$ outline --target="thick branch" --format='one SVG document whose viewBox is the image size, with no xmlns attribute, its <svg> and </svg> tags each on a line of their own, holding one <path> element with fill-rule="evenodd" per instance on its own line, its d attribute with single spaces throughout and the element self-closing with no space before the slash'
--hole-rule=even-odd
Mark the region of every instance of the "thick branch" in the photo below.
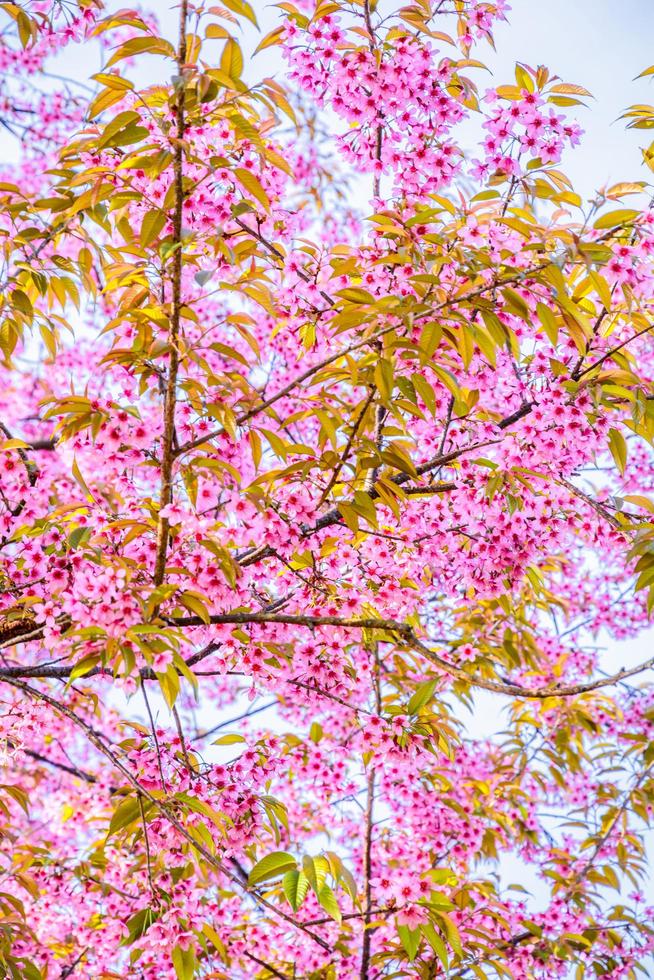
<svg viewBox="0 0 654 980">
<path fill-rule="evenodd" d="M 370 617 L 345 617 L 279 613 L 253 612 L 242 611 L 218 614 L 209 617 L 209 623 L 197 616 L 164 617 L 166 625 L 179 628 L 202 627 L 231 624 L 246 625 L 261 625 L 284 624 L 310 628 L 331 627 L 378 630 L 395 635 L 401 643 L 415 650 L 449 676 L 470 686 L 509 696 L 530 699 L 544 699 L 552 697 L 573 697 L 616 684 L 654 667 L 654 656 L 632 668 L 625 668 L 613 675 L 590 682 L 571 685 L 556 685 L 533 689 L 506 681 L 496 681 L 468 673 L 465 669 L 451 663 L 423 643 L 408 624 L 396 620 Z M 0 667 L 0 678 L 11 682 L 20 677 L 67 679 L 74 668 L 60 665 L 34 666 L 30 667 L 22 666 Z M 100 674 L 111 675 L 107 668 L 95 667 L 83 676 L 90 677 Z M 142 679 L 157 679 L 151 668 L 142 668 L 139 672 Z M 208 656 L 216 647 L 211 645 L 201 652 L 201 658 Z M 198 661 L 198 655 L 186 662 L 190 666 Z"/>
</svg>

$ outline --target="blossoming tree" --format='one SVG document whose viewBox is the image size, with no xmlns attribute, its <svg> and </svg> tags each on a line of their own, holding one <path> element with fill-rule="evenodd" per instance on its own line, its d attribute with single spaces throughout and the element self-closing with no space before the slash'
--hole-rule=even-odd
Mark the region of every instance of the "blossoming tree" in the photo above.
<svg viewBox="0 0 654 980">
<path fill-rule="evenodd" d="M 654 347 L 654 220 L 645 182 L 609 186 L 584 203 L 560 166 L 581 131 L 566 113 L 588 94 L 544 69 L 518 65 L 511 83 L 483 92 L 482 61 L 504 0 L 417 0 L 411 5 L 358 0 L 286 1 L 245 77 L 242 39 L 255 31 L 256 12 L 246 0 L 180 1 L 178 39 L 161 37 L 153 10 L 104 10 L 102 0 L 1 2 L 2 126 L 22 155 L 1 173 L 0 678 L 2 782 L 0 789 L 0 972 L 11 978 L 242 978 L 326 979 L 647 977 L 654 935 L 641 884 L 647 871 L 645 832 L 654 807 L 654 702 L 645 664 L 599 660 L 600 638 L 630 639 L 646 628 L 654 578 Z M 81 48 L 105 60 L 93 79 L 61 80 Z M 475 152 L 463 153 L 461 123 L 476 119 L 483 135 Z M 651 127 L 654 109 L 640 105 L 628 111 L 631 126 Z M 275 49 L 287 63 L 284 75 L 260 78 Z M 137 84 L 155 65 L 169 83 Z M 530 878 L 511 882 L 516 865 Z"/>
</svg>

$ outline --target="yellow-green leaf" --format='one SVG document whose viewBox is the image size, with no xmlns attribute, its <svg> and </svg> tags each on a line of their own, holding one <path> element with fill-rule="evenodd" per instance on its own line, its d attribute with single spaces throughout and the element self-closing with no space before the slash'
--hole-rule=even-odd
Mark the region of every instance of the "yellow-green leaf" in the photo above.
<svg viewBox="0 0 654 980">
<path fill-rule="evenodd" d="M 297 867 L 297 861 L 289 852 L 277 851 L 267 855 L 257 862 L 250 872 L 248 878 L 249 885 L 255 885 L 268 879 L 277 877 Z"/>
</svg>

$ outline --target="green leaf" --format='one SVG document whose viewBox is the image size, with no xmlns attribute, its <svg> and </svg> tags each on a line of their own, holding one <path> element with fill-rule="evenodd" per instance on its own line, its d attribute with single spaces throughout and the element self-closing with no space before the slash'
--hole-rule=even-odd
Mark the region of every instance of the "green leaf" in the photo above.
<svg viewBox="0 0 654 980">
<path fill-rule="evenodd" d="M 303 871 L 295 869 L 285 873 L 282 883 L 285 896 L 295 912 L 297 912 L 306 897 L 309 887 L 309 881 Z"/>
<path fill-rule="evenodd" d="M 323 887 L 330 869 L 328 860 L 322 856 L 317 857 L 305 856 L 302 863 L 304 872 L 309 880 L 312 888 L 318 898 Z"/>
<path fill-rule="evenodd" d="M 236 733 L 228 733 L 213 741 L 211 744 L 216 745 L 228 745 L 245 742 L 246 740 L 243 735 Z"/>
<path fill-rule="evenodd" d="M 82 542 L 88 541 L 92 534 L 92 529 L 89 527 L 80 526 L 75 528 L 74 528 L 68 538 L 69 547 L 73 550 L 77 549 Z"/>
<path fill-rule="evenodd" d="M 169 664 L 165 673 L 155 673 L 167 705 L 172 711 L 180 691 L 180 683 L 179 676 L 172 664 Z"/>
<path fill-rule="evenodd" d="M 393 467 L 415 478 L 417 474 L 414 463 L 402 448 L 396 443 L 391 443 L 383 450 L 381 454 L 384 461 Z"/>
<path fill-rule="evenodd" d="M 442 938 L 440 937 L 432 923 L 423 923 L 420 928 L 425 938 L 436 954 L 442 964 L 447 974 L 449 967 L 449 958 L 446 945 Z"/>
<path fill-rule="evenodd" d="M 329 916 L 339 923 L 342 921 L 342 917 L 335 894 L 329 885 L 324 884 L 317 895 L 319 903 Z"/>
<path fill-rule="evenodd" d="M 125 58 L 130 58 L 140 54 L 147 53 L 160 54 L 173 59 L 175 58 L 175 49 L 169 42 L 161 38 L 149 36 L 147 37 L 138 37 L 132 38 L 125 42 L 117 48 L 105 66 L 105 71 L 119 61 Z"/>
<path fill-rule="evenodd" d="M 251 196 L 261 203 L 266 211 L 270 211 L 270 201 L 259 179 L 250 171 L 244 168 L 235 168 L 234 173 L 238 180 L 248 193 Z"/>
<path fill-rule="evenodd" d="M 370 304 L 375 303 L 375 298 L 371 293 L 364 289 L 357 287 L 347 287 L 336 294 L 344 299 L 349 303 L 356 304 Z"/>
<path fill-rule="evenodd" d="M 196 615 L 206 624 L 210 625 L 210 615 L 206 605 L 203 599 L 198 593 L 190 591 L 184 591 L 179 597 L 182 604 L 191 612 Z"/>
<path fill-rule="evenodd" d="M 44 980 L 44 975 L 38 967 L 33 963 L 24 959 L 21 956 L 20 963 L 20 972 L 12 974 L 17 978 L 19 977 L 23 980 Z"/>
<path fill-rule="evenodd" d="M 297 868 L 297 861 L 289 852 L 277 851 L 269 854 L 262 858 L 251 870 L 248 877 L 248 881 L 250 885 L 254 885 L 258 883 L 278 876 L 296 868 Z"/>
<path fill-rule="evenodd" d="M 408 926 L 397 924 L 397 933 L 410 961 L 413 962 L 417 955 L 421 940 L 421 934 L 420 929 L 412 929 Z"/>
<path fill-rule="evenodd" d="M 460 934 L 457 927 L 449 916 L 442 912 L 438 911 L 437 915 L 443 923 L 448 942 L 457 955 L 462 956 L 463 952 L 462 944 Z"/>
<path fill-rule="evenodd" d="M 220 937 L 210 924 L 205 923 L 202 928 L 202 932 L 213 945 L 223 960 L 227 960 L 227 953 L 225 945 Z"/>
<path fill-rule="evenodd" d="M 240 78 L 244 64 L 243 56 L 239 43 L 233 38 L 229 38 L 226 43 L 221 56 L 220 67 L 223 72 L 231 78 L 237 80 Z"/>
<path fill-rule="evenodd" d="M 0 784 L 0 791 L 2 791 L 13 798 L 27 815 L 29 812 L 29 799 L 27 795 L 20 787 L 10 784 Z"/>
<path fill-rule="evenodd" d="M 84 479 L 78 465 L 75 457 L 74 456 L 71 468 L 73 476 L 83 491 L 86 498 L 89 502 L 95 503 L 95 499 Z"/>
<path fill-rule="evenodd" d="M 141 819 L 141 808 L 137 797 L 129 797 L 120 803 L 114 812 L 111 819 L 108 834 L 110 836 L 125 828 L 137 820 Z"/>
<path fill-rule="evenodd" d="M 240 15 L 245 17 L 251 21 L 255 27 L 259 27 L 257 21 L 253 8 L 247 0 L 221 0 L 222 4 L 230 10 Z"/>
<path fill-rule="evenodd" d="M 418 687 L 410 699 L 407 706 L 407 710 L 409 714 L 415 714 L 432 699 L 437 683 L 436 679 L 432 679 L 424 682 Z"/>
<path fill-rule="evenodd" d="M 624 475 L 628 457 L 628 448 L 625 438 L 619 430 L 612 428 L 609 431 L 609 448 L 621 475 Z"/>
<path fill-rule="evenodd" d="M 178 980 L 193 980 L 197 964 L 194 947 L 192 945 L 185 949 L 178 945 L 172 950 L 172 960 Z"/>
<path fill-rule="evenodd" d="M 419 344 L 420 348 L 425 360 L 430 360 L 437 348 L 442 338 L 443 333 L 441 323 L 434 321 L 428 321 L 422 329 Z"/>
<path fill-rule="evenodd" d="M 377 361 L 374 370 L 374 377 L 375 385 L 381 397 L 384 402 L 390 402 L 394 388 L 394 372 L 392 363 L 384 358 Z"/>
<path fill-rule="evenodd" d="M 20 312 L 29 317 L 33 316 L 33 307 L 31 301 L 25 292 L 20 289 L 14 289 L 11 293 L 11 300 L 14 307 Z"/>
<path fill-rule="evenodd" d="M 96 666 L 100 663 L 101 658 L 99 654 L 90 654 L 83 658 L 75 664 L 70 673 L 69 682 L 85 675 Z"/>
<path fill-rule="evenodd" d="M 120 945 L 125 946 L 131 945 L 142 936 L 153 923 L 157 917 L 156 913 L 149 907 L 140 910 L 127 921 L 128 935 L 122 940 Z"/>
<path fill-rule="evenodd" d="M 528 322 L 530 318 L 529 306 L 523 297 L 515 290 L 509 287 L 505 287 L 502 291 L 508 311 L 519 316 L 523 319 Z"/>
<path fill-rule="evenodd" d="M 553 345 L 557 345 L 559 330 L 555 315 L 553 311 L 543 303 L 539 302 L 536 308 L 537 314 L 548 338 Z"/>
<path fill-rule="evenodd" d="M 142 247 L 145 248 L 157 237 L 163 229 L 167 220 L 165 212 L 159 209 L 155 209 L 147 212 L 142 221 L 139 239 Z"/>
<path fill-rule="evenodd" d="M 618 209 L 604 214 L 597 219 L 594 224 L 594 228 L 598 230 L 608 229 L 631 222 L 640 215 L 640 211 L 632 209 Z"/>
</svg>

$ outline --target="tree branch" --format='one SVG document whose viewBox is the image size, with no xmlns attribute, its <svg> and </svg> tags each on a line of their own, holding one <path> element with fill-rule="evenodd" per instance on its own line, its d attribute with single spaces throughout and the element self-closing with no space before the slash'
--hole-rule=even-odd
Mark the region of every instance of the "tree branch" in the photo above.
<svg viewBox="0 0 654 980">
<path fill-rule="evenodd" d="M 181 0 L 179 19 L 179 36 L 177 57 L 178 73 L 176 113 L 176 137 L 174 143 L 173 171 L 175 195 L 172 237 L 173 251 L 172 286 L 172 308 L 168 342 L 170 350 L 164 405 L 164 428 L 162 442 L 161 481 L 154 576 L 155 587 L 164 582 L 170 529 L 169 519 L 160 513 L 172 502 L 172 477 L 174 462 L 175 416 L 179 362 L 179 342 L 182 300 L 182 273 L 183 265 L 182 242 L 182 229 L 184 194 L 183 174 L 185 123 L 185 87 L 184 68 L 186 61 L 186 27 L 188 15 L 188 0 Z"/>
<path fill-rule="evenodd" d="M 95 731 L 67 705 L 61 703 L 44 691 L 33 688 L 18 679 L 4 680 L 31 698 L 45 703 L 55 711 L 69 720 L 84 733 L 87 739 L 111 764 L 123 776 L 133 789 L 151 804 L 171 825 L 190 846 L 201 855 L 210 867 L 219 872 L 275 915 L 302 932 L 327 951 L 332 951 L 329 943 L 269 901 L 256 890 L 242 881 L 240 877 L 211 852 L 204 844 L 190 833 L 170 809 L 165 801 L 157 798 L 148 791 L 112 751 Z"/>
<path fill-rule="evenodd" d="M 181 628 L 215 625 L 280 624 L 300 626 L 312 629 L 326 627 L 378 630 L 397 635 L 400 641 L 418 652 L 446 674 L 470 686 L 509 696 L 531 699 L 544 699 L 552 697 L 572 697 L 613 685 L 654 667 L 654 656 L 632 668 L 624 668 L 613 675 L 590 682 L 571 685 L 557 685 L 532 689 L 508 682 L 493 680 L 469 673 L 464 669 L 450 663 L 423 643 L 408 624 L 396 620 L 370 617 L 341 617 L 333 615 L 319 616 L 300 614 L 253 612 L 242 612 L 217 614 L 209 617 L 209 623 L 197 616 L 165 617 L 164 622 L 170 626 Z M 18 678 L 68 678 L 74 668 L 61 665 L 43 666 L 22 666 L 0 667 L 0 680 L 12 681 Z M 143 679 L 158 679 L 151 668 L 142 668 L 138 674 Z M 105 668 L 95 667 L 83 676 L 90 677 L 100 674 L 111 676 Z M 211 650 L 202 654 L 208 656 Z"/>
</svg>

